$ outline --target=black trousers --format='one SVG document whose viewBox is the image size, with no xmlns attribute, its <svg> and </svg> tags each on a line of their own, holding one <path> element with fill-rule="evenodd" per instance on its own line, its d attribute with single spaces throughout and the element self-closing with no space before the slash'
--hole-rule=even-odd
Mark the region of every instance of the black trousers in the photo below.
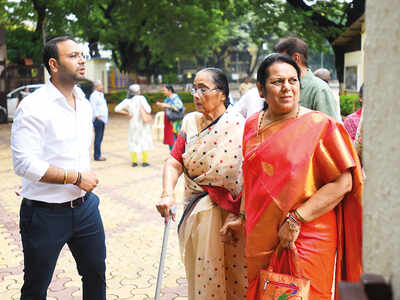
<svg viewBox="0 0 400 300">
<path fill-rule="evenodd" d="M 21 292 L 21 300 L 46 300 L 47 290 L 52 278 L 58 257 L 63 246 L 67 244 L 76 262 L 79 274 L 83 277 L 83 300 L 101 300 L 106 299 L 105 264 L 106 253 L 104 229 L 98 208 L 99 199 L 94 193 L 89 193 L 86 201 L 76 208 L 60 208 L 34 207 L 22 202 L 20 210 L 20 230 L 24 254 L 24 282 Z"/>
</svg>

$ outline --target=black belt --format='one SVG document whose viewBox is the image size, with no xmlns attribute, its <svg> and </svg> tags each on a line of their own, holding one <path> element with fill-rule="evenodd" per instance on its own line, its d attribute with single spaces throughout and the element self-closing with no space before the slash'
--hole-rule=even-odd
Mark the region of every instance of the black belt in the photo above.
<svg viewBox="0 0 400 300">
<path fill-rule="evenodd" d="M 78 207 L 86 201 L 88 197 L 86 193 L 85 195 L 76 199 L 72 200 L 68 202 L 58 203 L 50 203 L 36 200 L 32 200 L 25 198 L 23 198 L 22 203 L 27 205 L 28 206 L 36 207 L 53 208 L 66 208 L 71 207 L 69 208 L 74 208 Z"/>
</svg>

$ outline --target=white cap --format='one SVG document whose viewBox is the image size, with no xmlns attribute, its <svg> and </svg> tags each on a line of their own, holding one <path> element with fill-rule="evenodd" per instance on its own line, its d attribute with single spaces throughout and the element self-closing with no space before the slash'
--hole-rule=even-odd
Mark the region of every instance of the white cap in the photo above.
<svg viewBox="0 0 400 300">
<path fill-rule="evenodd" d="M 139 92 L 140 90 L 140 85 L 138 84 L 133 84 L 129 86 L 129 90 L 130 90 L 135 93 Z"/>
</svg>

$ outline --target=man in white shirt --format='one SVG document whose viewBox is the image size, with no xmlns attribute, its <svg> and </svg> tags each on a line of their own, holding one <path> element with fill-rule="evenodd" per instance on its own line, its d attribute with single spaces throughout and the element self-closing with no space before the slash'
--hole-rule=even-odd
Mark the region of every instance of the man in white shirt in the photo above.
<svg viewBox="0 0 400 300">
<path fill-rule="evenodd" d="M 97 185 L 99 181 L 96 175 L 90 171 L 90 149 L 92 134 L 92 113 L 90 105 L 79 88 L 75 86 L 77 81 L 84 79 L 85 69 L 85 61 L 82 50 L 71 37 L 57 37 L 46 43 L 43 57 L 44 63 L 51 76 L 50 82 L 25 98 L 17 109 L 12 127 L 11 138 L 11 146 L 14 169 L 16 174 L 22 177 L 22 186 L 18 193 L 23 197 L 20 212 L 20 230 L 24 255 L 24 282 L 21 292 L 21 300 L 45 300 L 59 254 L 66 243 L 75 259 L 79 273 L 82 277 L 84 300 L 106 300 L 105 267 L 106 251 L 104 229 L 98 208 L 99 199 L 92 191 Z"/>
<path fill-rule="evenodd" d="M 239 100 L 238 102 L 234 104 L 233 109 L 234 109 L 243 115 L 243 117 L 247 119 L 253 114 L 262 110 L 264 106 L 264 99 L 260 97 L 257 87 L 252 87 L 254 88 L 249 89 Z"/>
<path fill-rule="evenodd" d="M 90 96 L 90 102 L 92 107 L 93 113 L 93 123 L 95 135 L 94 144 L 94 160 L 99 161 L 104 161 L 107 159 L 101 155 L 101 143 L 103 139 L 104 133 L 105 125 L 108 121 L 108 108 L 106 100 L 104 96 L 102 82 L 98 79 L 94 84 L 94 90 Z"/>
</svg>

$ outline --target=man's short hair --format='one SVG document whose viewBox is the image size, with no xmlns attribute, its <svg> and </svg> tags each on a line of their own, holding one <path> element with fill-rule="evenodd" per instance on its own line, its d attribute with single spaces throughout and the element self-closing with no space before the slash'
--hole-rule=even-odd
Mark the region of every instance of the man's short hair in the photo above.
<svg viewBox="0 0 400 300">
<path fill-rule="evenodd" d="M 331 81 L 330 71 L 324 68 L 319 68 L 321 69 L 317 69 L 314 73 L 314 75 L 318 77 L 328 83 L 329 83 L 330 79 Z"/>
<path fill-rule="evenodd" d="M 94 87 L 99 86 L 97 85 L 102 84 L 102 81 L 100 80 L 95 80 L 93 84 Z"/>
<path fill-rule="evenodd" d="M 279 41 L 274 47 L 274 51 L 280 53 L 285 53 L 292 57 L 292 56 L 296 53 L 300 54 L 303 65 L 308 66 L 308 48 L 306 43 L 301 39 L 297 37 L 291 36 L 293 37 L 289 37 L 281 39 Z"/>
<path fill-rule="evenodd" d="M 49 59 L 52 58 L 57 59 L 55 60 L 59 61 L 59 57 L 57 45 L 60 42 L 71 40 L 75 42 L 75 40 L 70 36 L 63 36 L 59 37 L 56 37 L 46 42 L 43 52 L 43 62 L 46 68 L 50 75 L 51 75 L 51 70 L 49 64 Z"/>
</svg>

